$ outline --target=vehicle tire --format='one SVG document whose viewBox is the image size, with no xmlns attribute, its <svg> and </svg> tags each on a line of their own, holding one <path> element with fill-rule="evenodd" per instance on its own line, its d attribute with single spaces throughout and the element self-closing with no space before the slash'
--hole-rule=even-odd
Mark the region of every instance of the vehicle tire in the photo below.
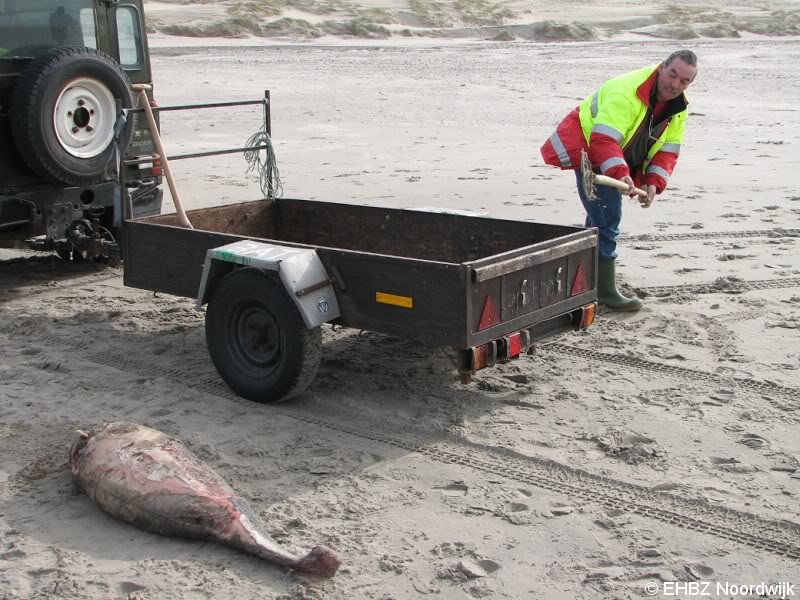
<svg viewBox="0 0 800 600">
<path fill-rule="evenodd" d="M 123 108 L 132 108 L 131 83 L 122 67 L 110 57 L 92 48 L 67 46 L 57 48 L 32 61 L 16 83 L 10 107 L 10 120 L 13 137 L 20 154 L 33 171 L 42 177 L 72 186 L 91 185 L 103 181 L 108 164 L 114 155 L 114 127 L 117 115 L 116 102 L 120 101 Z M 121 134 L 123 152 L 127 149 L 133 130 L 131 118 Z"/>
<path fill-rule="evenodd" d="M 311 383 L 319 367 L 321 351 L 321 331 L 319 327 L 308 329 L 295 305 L 277 275 L 257 269 L 247 268 L 233 271 L 219 281 L 208 304 L 206 316 L 206 341 L 213 363 L 226 384 L 238 394 L 248 399 L 259 402 L 277 402 L 286 400 L 302 391 Z"/>
</svg>

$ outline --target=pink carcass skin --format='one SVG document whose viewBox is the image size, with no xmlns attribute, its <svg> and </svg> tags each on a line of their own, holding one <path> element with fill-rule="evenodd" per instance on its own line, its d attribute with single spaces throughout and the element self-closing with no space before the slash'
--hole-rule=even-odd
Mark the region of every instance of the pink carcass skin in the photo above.
<svg viewBox="0 0 800 600">
<path fill-rule="evenodd" d="M 71 449 L 70 460 L 73 479 L 103 510 L 115 517 L 148 531 L 164 535 L 219 542 L 302 572 L 327 577 L 334 576 L 341 561 L 334 551 L 323 545 L 318 545 L 303 557 L 296 556 L 281 548 L 266 532 L 264 524 L 247 503 L 212 469 L 204 464 L 179 442 L 154 429 L 131 423 L 111 423 L 90 434 L 81 433 Z"/>
</svg>

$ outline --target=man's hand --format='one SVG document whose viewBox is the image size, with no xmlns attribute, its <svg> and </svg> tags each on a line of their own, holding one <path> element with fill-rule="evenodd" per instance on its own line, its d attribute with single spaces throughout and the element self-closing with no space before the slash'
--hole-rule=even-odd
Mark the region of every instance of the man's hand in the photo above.
<svg viewBox="0 0 800 600">
<path fill-rule="evenodd" d="M 653 202 L 655 198 L 656 192 L 656 186 L 651 184 L 646 186 L 647 198 L 639 197 L 639 201 L 643 209 L 644 208 L 649 208 Z"/>
<path fill-rule="evenodd" d="M 630 176 L 627 176 L 620 178 L 620 181 L 628 185 L 629 189 L 624 193 L 628 193 L 630 197 L 632 197 L 636 195 L 631 191 L 635 188 L 634 182 Z"/>
</svg>

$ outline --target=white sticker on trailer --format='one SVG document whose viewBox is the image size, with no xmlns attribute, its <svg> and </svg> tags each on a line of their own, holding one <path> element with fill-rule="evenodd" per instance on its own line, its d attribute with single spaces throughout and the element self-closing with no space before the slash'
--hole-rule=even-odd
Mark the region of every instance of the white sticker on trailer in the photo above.
<svg viewBox="0 0 800 600">
<path fill-rule="evenodd" d="M 243 240 L 214 249 L 210 253 L 212 258 L 251 266 L 260 266 L 275 270 L 278 263 L 291 257 L 314 251 L 306 249 L 298 249 L 247 240 Z"/>
</svg>

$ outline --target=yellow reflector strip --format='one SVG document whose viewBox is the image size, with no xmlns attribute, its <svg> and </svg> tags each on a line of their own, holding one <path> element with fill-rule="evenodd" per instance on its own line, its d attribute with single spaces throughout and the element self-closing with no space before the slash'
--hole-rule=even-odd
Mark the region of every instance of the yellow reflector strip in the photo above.
<svg viewBox="0 0 800 600">
<path fill-rule="evenodd" d="M 413 308 L 413 298 L 411 297 L 397 295 L 380 292 L 376 292 L 376 302 L 386 304 L 408 308 Z"/>
</svg>

